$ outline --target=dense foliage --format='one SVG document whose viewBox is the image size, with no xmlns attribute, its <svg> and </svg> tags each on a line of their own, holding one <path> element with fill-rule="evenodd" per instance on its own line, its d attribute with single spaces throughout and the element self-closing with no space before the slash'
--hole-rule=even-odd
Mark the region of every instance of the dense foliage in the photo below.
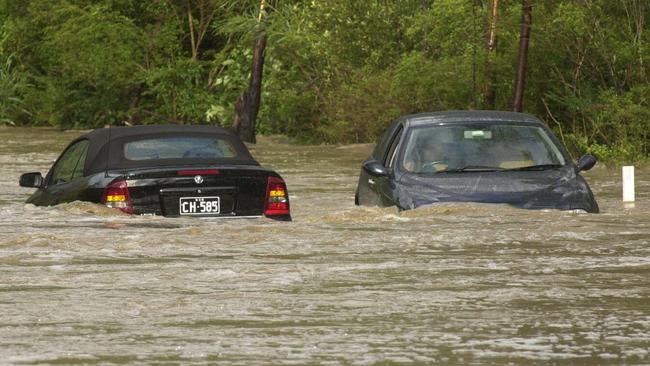
<svg viewBox="0 0 650 366">
<path fill-rule="evenodd" d="M 248 82 L 259 0 L 0 0 L 0 124 L 90 127 L 124 123 L 212 123 L 231 126 L 235 103 Z M 258 133 L 282 133 L 307 142 L 346 142 L 371 141 L 396 115 L 446 109 L 488 108 L 511 109 L 522 1 L 500 0 L 496 25 L 497 45 L 494 55 L 486 47 L 492 0 L 436 0 L 348 1 L 276 0 L 267 18 L 268 43 Z M 575 153 L 589 151 L 604 159 L 634 161 L 649 155 L 650 93 L 648 57 L 650 53 L 650 3 L 637 0 L 538 0 L 534 2 L 533 19 L 524 109 L 545 119 Z M 485 98 L 489 87 L 495 92 L 494 104 Z"/>
</svg>

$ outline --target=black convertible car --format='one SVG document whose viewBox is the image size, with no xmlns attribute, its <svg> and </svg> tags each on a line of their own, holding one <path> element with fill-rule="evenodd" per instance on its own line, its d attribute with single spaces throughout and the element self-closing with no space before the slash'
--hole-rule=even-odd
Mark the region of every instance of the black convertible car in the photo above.
<svg viewBox="0 0 650 366">
<path fill-rule="evenodd" d="M 567 152 L 550 130 L 538 119 L 528 114 L 492 111 L 450 111 L 405 116 L 394 121 L 381 138 L 370 157 L 363 163 L 355 197 L 356 205 L 396 206 L 401 209 L 412 209 L 423 205 L 441 202 L 472 202 L 509 204 L 520 208 L 574 210 L 598 213 L 599 208 L 588 185 L 578 172 L 590 169 L 596 164 L 596 158 L 590 155 L 582 156 L 576 164 L 572 163 Z"/>
<path fill-rule="evenodd" d="M 44 206 L 74 201 L 86 201 L 100 203 L 127 213 L 171 216 L 232 217 L 253 217 L 264 216 L 280 220 L 291 220 L 287 188 L 282 178 L 275 172 L 260 166 L 237 136 L 227 130 L 211 126 L 159 126 L 116 127 L 94 130 L 75 139 L 63 152 L 44 179 L 40 173 L 25 173 L 20 178 L 20 186 L 39 188 L 26 202 Z"/>
</svg>

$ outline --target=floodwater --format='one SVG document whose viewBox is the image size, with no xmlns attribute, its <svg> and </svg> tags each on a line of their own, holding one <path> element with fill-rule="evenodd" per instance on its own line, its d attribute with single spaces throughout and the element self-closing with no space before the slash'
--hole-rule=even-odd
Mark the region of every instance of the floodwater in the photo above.
<svg viewBox="0 0 650 366">
<path fill-rule="evenodd" d="M 279 170 L 289 185 L 294 221 L 171 219 L 156 217 L 130 217 L 93 204 L 77 203 L 45 208 L 24 204 L 31 191 L 17 186 L 19 174 L 30 171 L 45 172 L 67 142 L 81 133 L 0 127 L 0 364 L 206 364 L 340 365 L 445 364 L 468 365 L 519 364 L 591 365 L 650 364 L 650 169 L 637 169 L 637 202 L 634 208 L 621 204 L 620 167 L 612 170 L 599 166 L 586 174 L 603 212 L 598 215 L 551 211 L 526 211 L 495 205 L 464 204 L 433 206 L 401 213 L 393 209 L 354 207 L 353 200 L 359 166 L 372 145 L 326 146 L 291 146 L 278 139 L 263 138 L 252 152 L 265 165 Z"/>
</svg>

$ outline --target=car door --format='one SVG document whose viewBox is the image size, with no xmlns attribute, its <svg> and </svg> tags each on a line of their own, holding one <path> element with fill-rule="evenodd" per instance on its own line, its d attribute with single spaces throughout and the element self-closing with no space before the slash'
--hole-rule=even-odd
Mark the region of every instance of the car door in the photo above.
<svg viewBox="0 0 650 366">
<path fill-rule="evenodd" d="M 53 205 L 65 202 L 71 202 L 78 199 L 82 191 L 86 186 L 87 182 L 84 179 L 84 168 L 88 147 L 88 140 L 83 139 L 72 143 L 62 154 L 52 167 L 46 179 L 46 185 L 44 189 L 40 203 L 46 205 Z"/>
<path fill-rule="evenodd" d="M 400 140 L 402 135 L 403 127 L 402 123 L 394 123 L 388 130 L 385 136 L 381 139 L 371 157 L 365 162 L 360 174 L 357 196 L 358 203 L 364 205 L 369 205 L 390 206 L 395 204 L 393 197 L 394 181 L 394 176 L 392 167 Z M 372 173 L 369 164 L 377 165 L 383 174 Z"/>
<path fill-rule="evenodd" d="M 395 131 L 382 158 L 381 163 L 388 171 L 388 175 L 381 175 L 373 178 L 368 182 L 371 183 L 374 179 L 374 184 L 370 184 L 379 200 L 381 206 L 392 206 L 396 204 L 394 197 L 395 181 L 394 167 L 399 144 L 403 133 L 403 126 L 399 125 Z"/>
</svg>

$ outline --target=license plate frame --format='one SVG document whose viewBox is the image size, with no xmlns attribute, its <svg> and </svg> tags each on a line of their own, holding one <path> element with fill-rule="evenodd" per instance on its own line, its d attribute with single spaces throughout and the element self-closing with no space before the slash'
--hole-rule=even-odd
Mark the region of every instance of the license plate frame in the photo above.
<svg viewBox="0 0 650 366">
<path fill-rule="evenodd" d="M 199 216 L 216 215 L 220 214 L 221 208 L 221 201 L 220 196 L 205 196 L 201 197 L 179 197 L 179 214 L 185 216 Z"/>
</svg>

